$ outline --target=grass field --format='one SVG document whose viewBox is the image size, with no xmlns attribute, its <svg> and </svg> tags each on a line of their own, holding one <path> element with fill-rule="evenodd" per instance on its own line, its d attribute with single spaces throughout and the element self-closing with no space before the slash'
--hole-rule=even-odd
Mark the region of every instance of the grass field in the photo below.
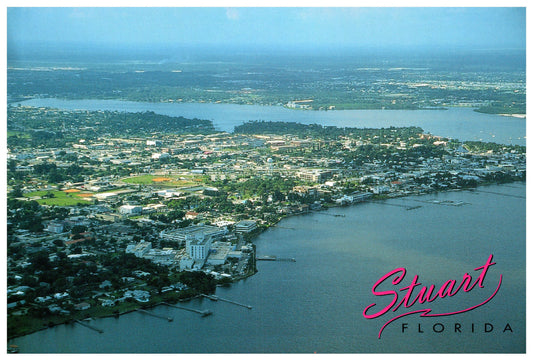
<svg viewBox="0 0 533 364">
<path fill-rule="evenodd" d="M 31 137 L 29 133 L 22 132 L 16 131 L 7 131 L 7 137 L 14 136 L 18 136 L 16 137 L 28 139 Z"/>
<path fill-rule="evenodd" d="M 171 175 L 166 176 L 154 175 L 144 175 L 140 176 L 130 177 L 123 179 L 123 182 L 132 184 L 151 185 L 169 186 L 178 187 L 182 187 L 194 185 L 199 182 L 194 180 L 188 176 L 184 177 L 188 179 L 183 180 L 179 179 L 181 176 Z"/>
<path fill-rule="evenodd" d="M 90 204 L 91 201 L 84 200 L 84 197 L 88 197 L 93 194 L 79 192 L 75 192 L 69 193 L 62 191 L 55 190 L 53 191 L 38 191 L 25 194 L 24 197 L 35 197 L 37 196 L 42 198 L 35 200 L 40 204 L 44 205 L 57 206 L 68 206 L 77 205 L 78 203 L 85 204 Z M 47 197 L 42 197 L 47 194 L 51 193 L 55 196 L 51 198 Z"/>
</svg>

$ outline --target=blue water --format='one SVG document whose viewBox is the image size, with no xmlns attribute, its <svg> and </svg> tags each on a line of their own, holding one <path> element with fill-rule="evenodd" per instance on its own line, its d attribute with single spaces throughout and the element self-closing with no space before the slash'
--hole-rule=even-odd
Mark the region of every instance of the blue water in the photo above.
<svg viewBox="0 0 533 364">
<path fill-rule="evenodd" d="M 374 353 L 430 352 L 434 353 L 525 352 L 526 202 L 525 183 L 482 187 L 473 192 L 463 191 L 388 200 L 388 204 L 368 203 L 288 218 L 255 239 L 258 254 L 297 258 L 295 262 L 258 261 L 258 274 L 231 286 L 217 288 L 216 295 L 254 306 L 252 310 L 227 303 L 198 299 L 182 305 L 212 310 L 214 315 L 202 318 L 193 313 L 161 306 L 154 309 L 155 313 L 175 318 L 170 322 L 138 313 L 132 313 L 116 318 L 96 319 L 91 324 L 105 331 L 101 334 L 75 324 L 59 326 L 10 341 L 20 347 L 21 352 L 90 353 Z M 372 285 L 387 272 L 399 267 L 407 268 L 406 283 L 417 274 L 422 285 L 436 284 L 439 288 L 447 279 L 461 280 L 466 271 L 476 278 L 477 273 L 474 269 L 483 265 L 491 253 L 496 264 L 490 267 L 484 282 L 484 287 L 436 301 L 430 306 L 435 312 L 447 312 L 473 306 L 483 301 L 495 290 L 499 276 L 503 275 L 503 284 L 493 300 L 475 310 L 454 316 L 438 318 L 405 317 L 385 327 L 381 340 L 377 338 L 379 329 L 392 315 L 370 320 L 364 318 L 361 311 L 372 302 L 381 302 L 371 292 Z M 433 205 L 432 200 L 466 201 L 464 206 Z M 431 331 L 434 324 L 443 324 L 444 332 L 438 333 Z M 492 332 L 484 333 L 485 322 L 493 326 Z M 392 204 L 423 207 L 408 210 Z M 461 324 L 462 332 L 455 332 L 455 323 Z M 513 331 L 502 332 L 508 322 Z M 408 325 L 406 333 L 400 332 L 404 323 Z M 344 213 L 345 217 L 331 216 Z"/>
<path fill-rule="evenodd" d="M 151 111 L 166 115 L 211 120 L 217 129 L 232 132 L 234 127 L 251 120 L 279 121 L 322 124 L 343 127 L 363 127 L 418 126 L 435 135 L 454 138 L 464 141 L 470 140 L 522 145 L 526 145 L 526 119 L 478 113 L 469 108 L 451 108 L 447 110 L 335 110 L 329 111 L 295 110 L 277 106 L 195 103 L 154 103 L 113 100 L 66 100 L 49 98 L 27 100 L 19 104 L 40 107 L 50 107 L 71 110 L 111 110 L 133 112 Z"/>
</svg>

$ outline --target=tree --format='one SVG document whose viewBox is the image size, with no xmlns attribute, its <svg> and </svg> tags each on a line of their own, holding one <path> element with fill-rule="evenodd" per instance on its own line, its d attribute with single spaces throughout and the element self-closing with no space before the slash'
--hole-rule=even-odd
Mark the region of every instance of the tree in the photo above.
<svg viewBox="0 0 533 364">
<path fill-rule="evenodd" d="M 15 198 L 19 197 L 23 197 L 22 189 L 21 188 L 19 184 L 15 185 L 9 195 L 9 197 Z"/>
<path fill-rule="evenodd" d="M 49 254 L 45 251 L 40 251 L 34 254 L 30 259 L 30 263 L 31 262 L 35 270 L 39 270 L 43 271 L 47 270 L 51 268 L 51 264 L 48 255 Z"/>
</svg>

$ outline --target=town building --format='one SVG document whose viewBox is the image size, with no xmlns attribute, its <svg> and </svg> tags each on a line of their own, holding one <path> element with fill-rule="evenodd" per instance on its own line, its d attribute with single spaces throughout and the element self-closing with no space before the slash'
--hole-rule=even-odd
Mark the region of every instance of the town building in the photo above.
<svg viewBox="0 0 533 364">
<path fill-rule="evenodd" d="M 220 238 L 227 234 L 228 230 L 224 227 L 220 227 L 208 225 L 194 225 L 183 228 L 164 230 L 159 233 L 160 238 L 184 243 L 188 240 L 202 240 L 206 237 L 210 237 L 214 239 Z"/>
<path fill-rule="evenodd" d="M 208 237 L 201 240 L 191 239 L 192 240 L 187 240 L 186 245 L 186 252 L 193 260 L 198 261 L 205 261 L 209 253 L 211 247 L 211 243 L 212 239 Z"/>
<path fill-rule="evenodd" d="M 134 245 L 128 245 L 125 252 L 133 254 L 137 257 L 143 257 L 151 248 L 152 250 L 152 244 L 149 242 L 144 242 L 144 241 Z"/>
<path fill-rule="evenodd" d="M 142 206 L 124 205 L 120 207 L 119 208 L 119 213 L 126 215 L 130 215 L 141 214 L 142 212 Z"/>
<path fill-rule="evenodd" d="M 249 233 L 253 231 L 257 228 L 257 224 L 256 221 L 252 220 L 243 220 L 235 224 L 235 232 L 240 233 Z"/>
</svg>

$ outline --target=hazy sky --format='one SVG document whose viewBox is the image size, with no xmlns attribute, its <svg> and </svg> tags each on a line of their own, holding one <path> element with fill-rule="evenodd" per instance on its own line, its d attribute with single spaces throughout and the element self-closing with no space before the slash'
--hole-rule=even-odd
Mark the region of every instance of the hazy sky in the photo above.
<svg viewBox="0 0 533 364">
<path fill-rule="evenodd" d="M 357 47 L 426 46 L 486 49 L 525 49 L 526 25 L 526 8 L 221 8 L 35 8 L 7 8 L 7 38 L 10 49 L 22 43 L 75 42 L 105 43 L 109 45 L 132 44 L 168 44 L 176 45 L 209 44 L 245 46 L 295 47 L 340 46 Z"/>
</svg>

